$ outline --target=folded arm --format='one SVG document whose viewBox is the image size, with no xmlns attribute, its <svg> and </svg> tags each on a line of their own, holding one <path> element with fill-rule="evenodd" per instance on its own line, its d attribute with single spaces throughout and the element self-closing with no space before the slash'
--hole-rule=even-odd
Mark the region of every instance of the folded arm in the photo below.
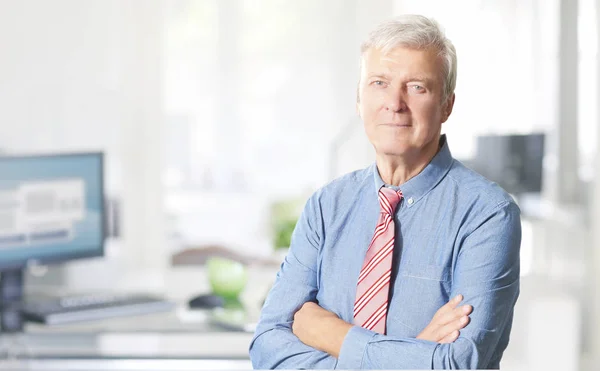
<svg viewBox="0 0 600 371">
<path fill-rule="evenodd" d="M 461 330 L 460 337 L 452 343 L 442 344 L 411 338 L 401 338 L 377 334 L 359 327 L 353 327 L 345 336 L 336 367 L 344 369 L 482 369 L 488 368 L 495 350 L 506 347 L 507 337 L 502 338 L 503 332 L 511 329 L 513 310 L 519 292 L 519 255 L 521 236 L 519 209 L 514 203 L 507 202 L 500 205 L 472 231 L 462 241 L 454 271 L 452 291 L 453 296 L 459 293 L 464 296 L 464 303 L 470 304 L 473 308 L 468 326 Z"/>
<path fill-rule="evenodd" d="M 309 201 L 294 233 L 291 250 L 283 264 L 263 309 L 260 322 L 249 350 L 254 368 L 270 368 L 413 369 L 477 369 L 488 368 L 495 350 L 506 346 L 502 337 L 504 331 L 510 330 L 514 306 L 519 292 L 519 255 L 521 236 L 519 209 L 514 203 L 507 202 L 500 205 L 460 242 L 460 248 L 454 269 L 452 295 L 463 294 L 465 303 L 473 307 L 469 325 L 461 330 L 460 337 L 453 342 L 441 344 L 423 339 L 403 338 L 381 335 L 356 326 L 346 331 L 343 340 L 333 342 L 341 344 L 341 348 L 327 352 L 318 350 L 301 342 L 292 331 L 294 315 L 305 302 L 314 301 L 317 293 L 317 278 L 316 269 L 319 241 L 318 228 L 322 225 L 315 212 L 315 204 Z M 340 355 L 338 359 L 329 354 Z"/>
</svg>

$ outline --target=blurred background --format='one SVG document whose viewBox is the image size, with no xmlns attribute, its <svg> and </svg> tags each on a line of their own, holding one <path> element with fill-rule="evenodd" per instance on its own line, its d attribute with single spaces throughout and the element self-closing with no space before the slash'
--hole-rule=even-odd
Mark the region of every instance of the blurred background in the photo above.
<svg viewBox="0 0 600 371">
<path fill-rule="evenodd" d="M 15 367 L 104 367 L 108 369 L 201 368 L 250 368 L 247 351 L 254 321 L 285 252 L 299 211 L 311 193 L 339 175 L 368 166 L 375 158 L 355 110 L 360 43 L 375 24 L 393 15 L 417 12 L 437 19 L 459 52 L 455 111 L 444 126 L 453 156 L 506 188 L 515 198 L 523 210 L 522 287 L 510 343 L 503 360 L 504 369 L 596 370 L 600 361 L 600 177 L 598 94 L 600 63 L 598 59 L 600 2 L 595 0 L 328 0 L 85 0 L 0 0 L 0 158 L 25 155 L 43 159 L 57 154 L 102 153 L 102 198 L 107 237 L 102 248 L 85 259 L 29 257 L 23 261 L 23 276 L 25 296 L 36 298 L 48 293 L 89 298 L 91 292 L 148 292 L 175 305 L 134 320 L 114 318 L 52 326 L 33 316 L 18 330 L 5 330 L 0 337 L 0 357 Z M 236 300 L 193 306 L 191 299 L 213 300 L 218 293 Z M 0 181 L 14 180 L 9 173 L 0 171 Z M 224 278 L 209 273 L 211 263 L 214 271 L 227 272 Z"/>
</svg>

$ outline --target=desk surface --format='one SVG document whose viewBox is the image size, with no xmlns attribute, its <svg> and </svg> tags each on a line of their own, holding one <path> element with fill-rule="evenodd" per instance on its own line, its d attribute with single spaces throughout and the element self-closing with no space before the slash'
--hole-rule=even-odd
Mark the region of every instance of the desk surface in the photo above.
<svg viewBox="0 0 600 371">
<path fill-rule="evenodd" d="M 188 310 L 186 300 L 192 295 L 207 290 L 203 284 L 190 286 L 189 282 L 204 282 L 197 270 L 172 272 L 166 279 L 168 289 L 164 296 L 178 303 L 178 307 L 171 312 L 151 314 L 133 317 L 124 317 L 57 326 L 48 326 L 27 322 L 23 333 L 0 334 L 0 369 L 34 369 L 109 370 L 216 369 L 251 369 L 248 352 L 248 348 L 253 334 L 248 328 L 245 332 L 241 327 L 219 325 L 214 320 L 216 312 L 205 310 Z M 258 291 L 249 293 L 251 306 L 248 311 L 248 322 L 258 314 L 260 308 L 254 308 L 261 299 L 257 293 L 264 291 L 264 287 L 257 287 Z"/>
<path fill-rule="evenodd" d="M 0 335 L 0 354 L 4 354 L 4 358 L 11 354 L 13 358 L 32 359 L 195 359 L 218 360 L 248 360 L 248 347 L 252 336 L 252 332 L 235 331 L 210 323 L 208 313 L 191 313 L 181 308 L 173 312 L 138 316 L 134 318 L 126 317 L 76 324 L 49 327 L 35 324 L 27 324 L 24 333 L 6 334 Z"/>
</svg>

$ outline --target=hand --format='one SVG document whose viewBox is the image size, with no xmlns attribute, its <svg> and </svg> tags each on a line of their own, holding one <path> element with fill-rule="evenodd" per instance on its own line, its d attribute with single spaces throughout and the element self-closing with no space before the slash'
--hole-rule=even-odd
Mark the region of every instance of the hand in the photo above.
<svg viewBox="0 0 600 371">
<path fill-rule="evenodd" d="M 435 313 L 432 320 L 422 332 L 417 337 L 417 339 L 427 340 L 439 343 L 453 343 L 459 336 L 459 331 L 469 323 L 469 315 L 472 311 L 472 306 L 468 305 L 457 307 L 463 299 L 462 295 L 457 295 Z"/>
<path fill-rule="evenodd" d="M 353 325 L 342 320 L 334 313 L 330 312 L 313 302 L 307 302 L 295 313 L 292 328 L 293 333 L 305 344 L 319 350 L 326 352 L 335 357 L 338 357 L 342 344 L 347 333 Z"/>
</svg>

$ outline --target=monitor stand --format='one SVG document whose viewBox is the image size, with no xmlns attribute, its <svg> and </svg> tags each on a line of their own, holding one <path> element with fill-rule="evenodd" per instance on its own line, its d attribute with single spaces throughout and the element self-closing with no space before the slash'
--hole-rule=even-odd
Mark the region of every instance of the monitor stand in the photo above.
<svg viewBox="0 0 600 371">
<path fill-rule="evenodd" d="M 24 269 L 13 269 L 11 270 L 0 271 L 0 332 L 15 332 L 22 331 L 23 327 L 23 322 L 20 309 L 20 306 L 23 295 Z"/>
</svg>

